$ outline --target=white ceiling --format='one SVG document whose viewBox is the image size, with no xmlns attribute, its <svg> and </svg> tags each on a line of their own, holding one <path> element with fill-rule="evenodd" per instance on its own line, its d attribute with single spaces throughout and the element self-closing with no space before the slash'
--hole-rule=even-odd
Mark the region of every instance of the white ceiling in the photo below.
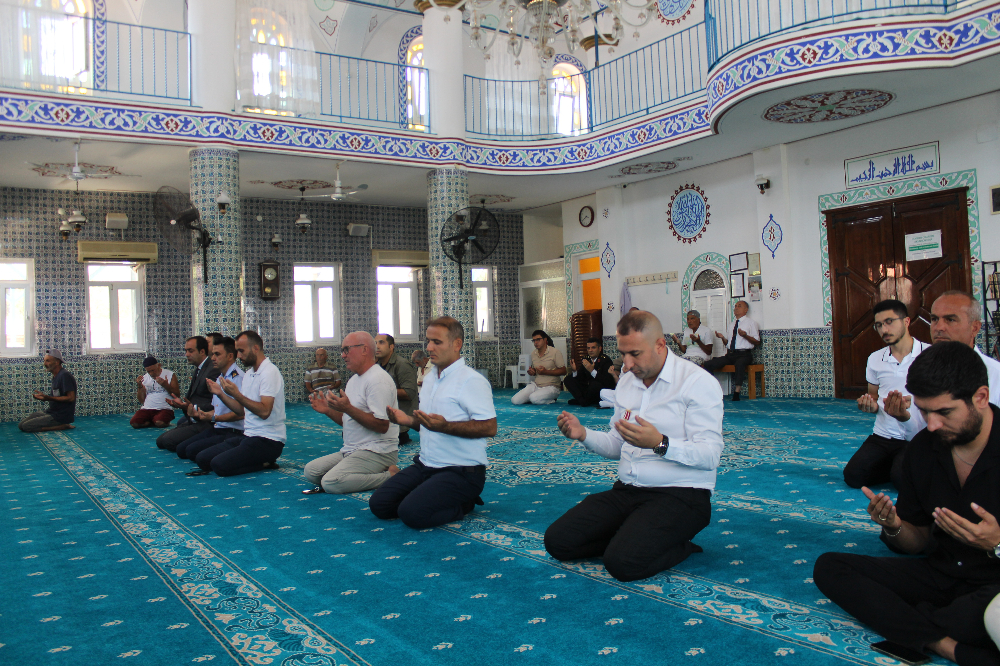
<svg viewBox="0 0 1000 666">
<path fill-rule="evenodd" d="M 513 176 L 469 173 L 469 195 L 505 195 L 513 200 L 489 206 L 498 209 L 532 211 L 532 215 L 558 220 L 558 202 L 590 194 L 599 189 L 659 177 L 660 173 L 622 176 L 621 168 L 631 164 L 675 160 L 678 172 L 753 152 L 757 149 L 803 139 L 993 91 L 1000 90 L 1000 55 L 952 68 L 898 70 L 887 73 L 869 73 L 800 84 L 758 94 L 729 110 L 719 122 L 719 134 L 646 156 L 583 173 Z M 155 191 L 164 184 L 188 191 L 188 147 L 85 139 L 80 150 L 80 163 L 115 166 L 123 176 L 81 181 L 80 190 Z M 805 94 L 852 88 L 871 88 L 892 92 L 897 99 L 879 111 L 851 120 L 790 125 L 762 120 L 761 113 L 772 104 Z M 269 184 L 276 181 L 302 179 L 335 181 L 335 159 L 242 151 L 240 162 L 241 196 L 287 199 L 299 197 L 298 189 L 282 189 Z M 73 140 L 31 136 L 22 140 L 0 140 L 0 186 L 74 190 L 73 181 L 37 174 L 30 163 L 73 163 Z M 363 203 L 396 206 L 426 206 L 426 168 L 347 161 L 341 168 L 341 179 L 345 185 L 368 184 L 368 189 L 354 196 Z M 307 195 L 333 191 L 316 189 Z"/>
</svg>

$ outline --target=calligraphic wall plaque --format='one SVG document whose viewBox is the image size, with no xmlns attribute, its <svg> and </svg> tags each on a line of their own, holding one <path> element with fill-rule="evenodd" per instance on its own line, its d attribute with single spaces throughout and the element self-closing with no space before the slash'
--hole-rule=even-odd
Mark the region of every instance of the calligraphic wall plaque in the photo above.
<svg viewBox="0 0 1000 666">
<path fill-rule="evenodd" d="M 940 173 L 939 142 L 930 143 L 887 151 L 871 155 L 845 160 L 845 182 L 848 189 L 863 187 Z"/>
</svg>

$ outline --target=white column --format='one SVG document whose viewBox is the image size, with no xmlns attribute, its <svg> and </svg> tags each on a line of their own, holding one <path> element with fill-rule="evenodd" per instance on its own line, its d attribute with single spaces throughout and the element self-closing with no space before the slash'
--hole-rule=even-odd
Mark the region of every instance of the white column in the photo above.
<svg viewBox="0 0 1000 666">
<path fill-rule="evenodd" d="M 751 303 L 751 315 L 762 328 L 773 329 L 794 328 L 802 323 L 795 321 L 796 301 L 801 290 L 796 289 L 795 254 L 792 249 L 792 240 L 788 236 L 791 226 L 788 181 L 787 145 L 781 144 L 753 152 L 754 178 L 763 177 L 770 180 L 770 187 L 763 195 L 755 194 L 757 217 L 757 240 L 761 259 L 762 297 L 761 302 Z M 762 233 L 772 216 L 783 231 L 783 238 L 774 255 L 764 245 Z M 781 296 L 776 300 L 769 297 L 772 288 L 778 288 Z M 748 190 L 755 185 L 748 182 L 745 186 Z"/>
<path fill-rule="evenodd" d="M 192 49 L 191 77 L 192 81 L 192 104 L 207 111 L 230 112 L 234 110 L 236 93 L 236 0 L 196 0 L 188 4 L 188 28 L 191 35 Z"/>
<path fill-rule="evenodd" d="M 462 28 L 461 12 L 453 9 L 448 11 L 431 7 L 424 12 L 423 23 L 424 59 L 430 75 L 431 131 L 442 138 L 465 138 L 464 80 L 464 43 L 466 38 Z"/>
</svg>

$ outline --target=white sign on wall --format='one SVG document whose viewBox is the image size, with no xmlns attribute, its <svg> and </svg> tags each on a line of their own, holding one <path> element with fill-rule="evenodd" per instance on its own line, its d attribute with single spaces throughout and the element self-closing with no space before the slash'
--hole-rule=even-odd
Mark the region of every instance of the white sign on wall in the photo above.
<svg viewBox="0 0 1000 666">
<path fill-rule="evenodd" d="M 943 256 L 940 230 L 910 234 L 904 235 L 904 240 L 906 261 L 912 261 L 935 258 L 939 258 Z"/>
<path fill-rule="evenodd" d="M 850 189 L 877 184 L 897 181 L 930 174 L 940 173 L 939 152 L 939 142 L 926 144 L 893 150 L 852 159 L 845 160 L 845 175 L 846 187 Z"/>
</svg>

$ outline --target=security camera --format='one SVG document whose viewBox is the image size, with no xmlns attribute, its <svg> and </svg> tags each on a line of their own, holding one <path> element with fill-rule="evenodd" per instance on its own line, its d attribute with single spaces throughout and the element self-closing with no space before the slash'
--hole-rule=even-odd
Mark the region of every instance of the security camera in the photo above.
<svg viewBox="0 0 1000 666">
<path fill-rule="evenodd" d="M 220 213 L 224 215 L 226 212 L 231 200 L 227 192 L 221 191 L 216 200 Z"/>
<path fill-rule="evenodd" d="M 766 190 L 770 188 L 771 184 L 769 180 L 766 177 L 760 176 L 755 180 L 755 184 L 759 190 L 760 194 L 764 195 Z"/>
<path fill-rule="evenodd" d="M 311 226 L 311 221 L 305 213 L 300 213 L 298 218 L 295 222 L 296 227 L 299 231 L 299 232 L 304 234 L 308 232 Z"/>
</svg>

